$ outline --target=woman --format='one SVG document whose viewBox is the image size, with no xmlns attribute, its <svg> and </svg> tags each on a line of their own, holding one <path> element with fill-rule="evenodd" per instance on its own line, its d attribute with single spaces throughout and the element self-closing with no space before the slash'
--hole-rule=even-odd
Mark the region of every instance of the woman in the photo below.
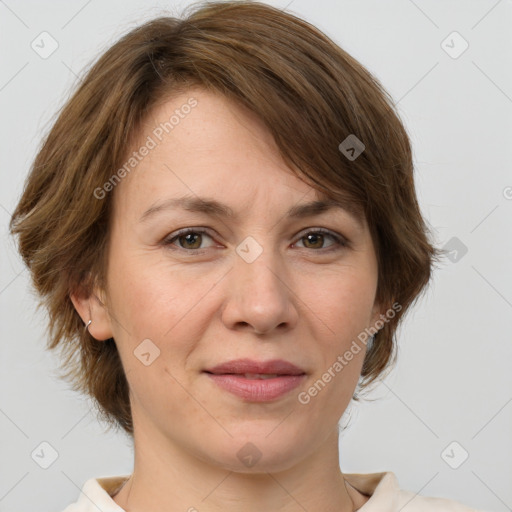
<svg viewBox="0 0 512 512">
<path fill-rule="evenodd" d="M 76 388 L 95 398 L 106 418 L 133 437 L 135 454 L 133 474 L 87 480 L 77 501 L 65 511 L 221 510 L 348 511 L 474 510 L 451 500 L 420 497 L 400 489 L 393 473 L 343 474 L 339 468 L 338 422 L 352 398 L 387 373 L 395 357 L 394 334 L 403 315 L 428 284 L 438 251 L 432 245 L 415 196 L 410 142 L 386 92 L 364 68 L 317 29 L 294 16 L 258 2 L 219 2 L 197 7 L 186 19 L 158 18 L 131 31 L 98 59 L 62 112 L 38 154 L 11 222 L 11 232 L 19 237 L 19 248 L 50 314 L 50 348 L 61 348 L 67 375 Z"/>
</svg>

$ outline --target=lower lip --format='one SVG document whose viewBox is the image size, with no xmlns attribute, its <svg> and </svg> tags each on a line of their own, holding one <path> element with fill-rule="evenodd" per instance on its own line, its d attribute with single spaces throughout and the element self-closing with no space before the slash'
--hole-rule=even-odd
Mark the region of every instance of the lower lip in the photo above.
<svg viewBox="0 0 512 512">
<path fill-rule="evenodd" d="M 300 385 L 306 375 L 289 375 L 266 379 L 249 379 L 239 375 L 229 374 L 206 374 L 218 385 L 224 389 L 246 400 L 254 402 L 266 402 L 281 397 Z"/>
</svg>

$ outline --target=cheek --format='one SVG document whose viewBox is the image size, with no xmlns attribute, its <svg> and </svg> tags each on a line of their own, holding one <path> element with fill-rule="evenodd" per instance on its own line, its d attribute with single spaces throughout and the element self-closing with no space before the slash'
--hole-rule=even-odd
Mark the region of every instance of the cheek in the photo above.
<svg viewBox="0 0 512 512">
<path fill-rule="evenodd" d="M 358 268 L 346 266 L 340 269 L 328 279 L 322 279 L 323 289 L 317 288 L 311 296 L 316 298 L 311 303 L 322 322 L 318 323 L 328 327 L 321 328 L 322 335 L 317 330 L 316 342 L 321 345 L 319 367 L 315 389 L 310 389 L 311 396 L 322 395 L 316 406 L 323 409 L 322 402 L 334 403 L 331 414 L 341 416 L 352 395 L 360 375 L 366 352 L 366 345 L 357 337 L 370 325 L 377 283 L 376 273 L 369 266 L 364 273 Z"/>
<path fill-rule="evenodd" d="M 371 269 L 362 272 L 352 268 L 348 267 L 343 269 L 330 279 L 322 280 L 325 286 L 314 294 L 315 300 L 311 299 L 312 306 L 319 311 L 321 316 L 337 337 L 341 335 L 343 340 L 349 336 L 353 336 L 369 325 L 373 309 L 377 284 L 376 277 Z"/>
<path fill-rule="evenodd" d="M 113 331 L 133 400 L 137 405 L 133 411 L 134 415 L 139 408 L 152 416 L 157 409 L 163 416 L 177 414 L 180 409 L 179 403 L 187 403 L 187 395 L 176 382 L 184 382 L 183 371 L 187 356 L 193 347 L 197 336 L 190 327 L 190 318 L 193 312 L 192 304 L 200 291 L 193 288 L 200 286 L 196 281 L 193 287 L 184 285 L 185 278 L 156 255 L 141 255 L 125 253 L 121 258 L 122 249 L 113 254 L 111 270 L 109 276 L 109 287 L 114 316 Z M 162 401 L 162 397 L 176 396 L 176 400 Z"/>
<path fill-rule="evenodd" d="M 115 250 L 112 255 L 112 264 L 109 276 L 110 294 L 115 319 L 114 324 L 114 334 L 124 361 L 128 363 L 131 354 L 143 340 L 150 339 L 157 345 L 164 359 L 172 363 L 173 368 L 179 367 L 203 332 L 214 313 L 212 286 L 222 278 L 222 272 L 208 273 L 204 270 L 193 272 L 173 263 L 162 254 L 156 252 L 132 253 Z"/>
<path fill-rule="evenodd" d="M 130 247 L 124 247 L 119 243 L 112 251 L 109 275 L 109 288 L 115 315 L 131 325 L 133 329 L 127 329 L 137 335 L 147 335 L 144 330 L 161 333 L 165 327 L 171 325 L 174 318 L 179 316 L 189 295 L 193 294 L 193 290 L 188 286 L 183 286 L 182 279 L 177 269 L 172 267 L 158 251 L 137 251 Z"/>
</svg>

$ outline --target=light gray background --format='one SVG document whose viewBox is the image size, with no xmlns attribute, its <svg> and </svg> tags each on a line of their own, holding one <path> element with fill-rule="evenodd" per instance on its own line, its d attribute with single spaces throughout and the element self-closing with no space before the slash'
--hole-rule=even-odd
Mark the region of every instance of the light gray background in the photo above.
<svg viewBox="0 0 512 512">
<path fill-rule="evenodd" d="M 373 72 L 392 94 L 413 141 L 420 205 L 441 247 L 455 236 L 469 251 L 455 263 L 445 259 L 428 292 L 409 315 L 398 336 L 400 346 L 398 367 L 373 394 L 377 401 L 357 406 L 341 441 L 341 469 L 346 472 L 395 471 L 401 487 L 424 495 L 449 497 L 477 508 L 496 511 L 512 510 L 512 352 L 510 320 L 512 316 L 512 160 L 511 155 L 512 95 L 511 50 L 512 2 L 504 0 L 459 1 L 381 0 L 276 0 L 268 3 L 288 9 L 318 26 Z M 59 511 L 76 499 L 86 478 L 130 473 L 133 455 L 127 436 L 106 432 L 90 410 L 90 401 L 70 391 L 67 384 L 56 378 L 57 359 L 44 351 L 45 311 L 38 312 L 27 274 L 7 234 L 7 225 L 41 138 L 84 66 L 132 27 L 156 15 L 178 12 L 188 2 L 100 1 L 0 1 L 0 40 L 2 51 L 0 71 L 1 143 L 0 215 L 2 234 L 0 289 L 1 318 L 0 451 L 0 511 Z M 33 51 L 30 43 L 46 30 L 58 41 L 59 48 L 46 60 Z M 58 451 L 58 459 L 45 471 L 31 457 L 31 452 L 45 440 Z M 470 44 L 459 58 L 451 58 L 440 43 L 455 30 Z M 465 449 L 470 457 L 457 469 L 451 468 L 462 456 Z M 441 454 L 452 441 L 460 443 L 443 458 Z M 460 41 L 448 41 L 452 53 L 460 48 Z"/>
</svg>

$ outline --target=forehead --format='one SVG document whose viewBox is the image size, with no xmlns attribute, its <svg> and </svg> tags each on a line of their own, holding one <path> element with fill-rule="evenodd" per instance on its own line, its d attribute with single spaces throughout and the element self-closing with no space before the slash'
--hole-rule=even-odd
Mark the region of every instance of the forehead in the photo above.
<svg viewBox="0 0 512 512">
<path fill-rule="evenodd" d="M 180 208 L 216 214 L 234 218 L 238 209 L 255 202 L 258 206 L 277 204 L 287 208 L 287 214 L 300 216 L 313 211 L 319 212 L 337 206 L 336 202 L 304 181 L 283 160 L 272 136 L 264 124 L 253 112 L 221 95 L 199 88 L 191 88 L 160 101 L 142 123 L 128 154 L 137 159 L 135 168 L 116 191 L 122 209 L 136 210 L 140 217 L 147 218 L 156 210 L 164 208 Z M 351 201 L 336 201 L 361 222 L 363 213 Z"/>
</svg>

